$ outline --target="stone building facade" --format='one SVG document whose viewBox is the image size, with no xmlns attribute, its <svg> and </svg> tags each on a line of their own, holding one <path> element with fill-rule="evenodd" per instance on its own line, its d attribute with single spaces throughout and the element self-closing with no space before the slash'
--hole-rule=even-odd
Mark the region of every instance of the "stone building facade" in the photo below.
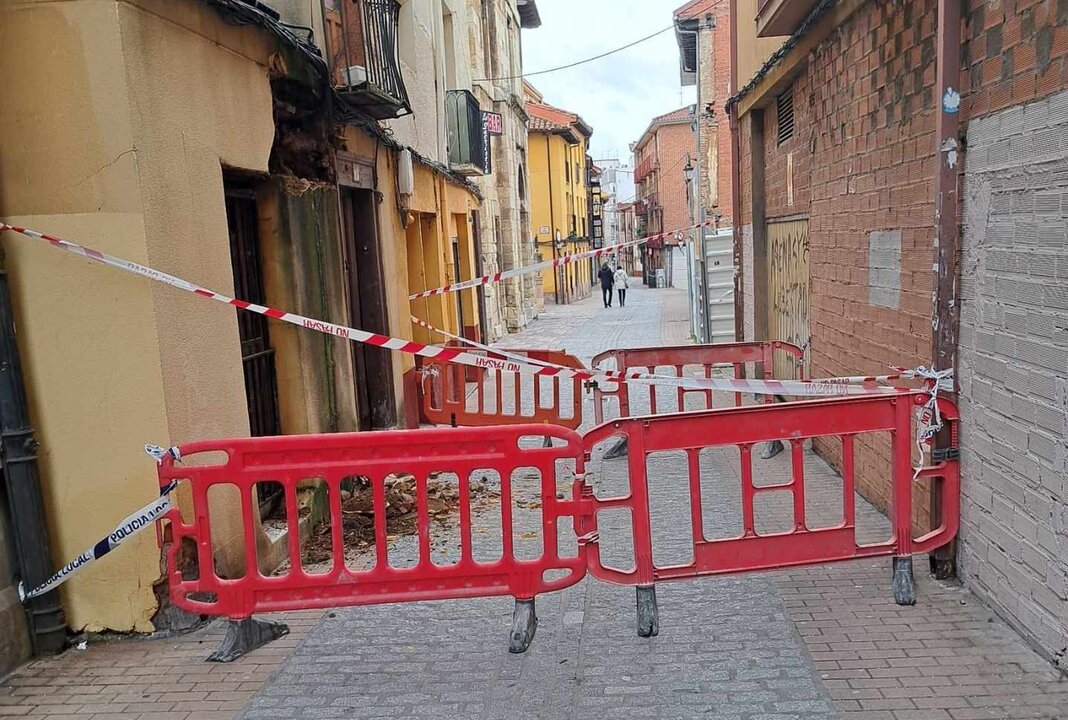
<svg viewBox="0 0 1068 720">
<path fill-rule="evenodd" d="M 503 122 L 501 135 L 491 137 L 492 172 L 476 180 L 484 198 L 479 217 L 482 275 L 518 268 L 533 263 L 536 251 L 530 220 L 527 150 L 529 118 L 526 111 L 522 85 L 521 30 L 539 27 L 540 21 L 535 3 L 529 0 L 520 7 L 515 0 L 468 0 L 468 41 L 474 92 L 483 110 L 501 114 Z M 521 330 L 537 316 L 537 276 L 526 275 L 483 287 L 486 341 L 495 341 L 507 333 Z"/>
</svg>

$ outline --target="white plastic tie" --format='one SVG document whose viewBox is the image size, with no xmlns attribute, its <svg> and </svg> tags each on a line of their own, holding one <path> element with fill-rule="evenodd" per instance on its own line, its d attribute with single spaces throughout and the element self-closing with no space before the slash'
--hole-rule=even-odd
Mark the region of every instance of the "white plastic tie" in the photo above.
<svg viewBox="0 0 1068 720">
<path fill-rule="evenodd" d="M 928 400 L 923 404 L 920 416 L 920 428 L 917 438 L 917 448 L 922 459 L 925 449 L 931 447 L 936 436 L 944 426 L 938 402 L 940 393 L 952 391 L 954 374 L 953 369 L 938 370 L 921 366 L 904 374 L 925 381 L 925 390 L 928 394 Z M 915 469 L 913 479 L 916 480 L 923 469 L 922 461 Z"/>
<path fill-rule="evenodd" d="M 157 464 L 161 464 L 165 456 L 171 455 L 177 463 L 181 460 L 181 454 L 179 448 L 176 446 L 166 449 L 160 446 L 152 444 L 146 444 L 144 448 L 145 452 L 156 461 Z"/>
</svg>

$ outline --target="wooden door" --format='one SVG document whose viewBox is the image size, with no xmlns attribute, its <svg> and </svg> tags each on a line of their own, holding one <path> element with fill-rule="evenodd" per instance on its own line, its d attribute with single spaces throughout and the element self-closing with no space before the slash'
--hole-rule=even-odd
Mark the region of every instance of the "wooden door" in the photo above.
<svg viewBox="0 0 1068 720">
<path fill-rule="evenodd" d="M 340 208 L 350 322 L 354 327 L 374 333 L 389 334 L 386 294 L 374 191 L 342 187 L 340 191 Z M 397 423 L 392 360 L 390 350 L 353 342 L 354 383 L 359 429 L 364 430 L 393 428 Z"/>
<path fill-rule="evenodd" d="M 806 363 L 808 357 L 807 348 L 809 339 L 810 273 L 808 222 L 808 218 L 783 221 L 772 221 L 767 224 L 768 302 L 768 329 L 769 339 L 790 342 L 806 350 Z M 776 353 L 774 376 L 782 380 L 795 377 L 798 370 L 793 361 L 782 353 Z"/>
<path fill-rule="evenodd" d="M 238 310 L 237 316 L 251 435 L 255 437 L 281 435 L 275 353 L 270 341 L 268 318 L 261 314 Z M 258 214 L 254 191 L 238 182 L 225 185 L 225 204 L 228 224 L 235 293 L 236 298 L 259 305 L 266 305 L 258 229 Z"/>
</svg>

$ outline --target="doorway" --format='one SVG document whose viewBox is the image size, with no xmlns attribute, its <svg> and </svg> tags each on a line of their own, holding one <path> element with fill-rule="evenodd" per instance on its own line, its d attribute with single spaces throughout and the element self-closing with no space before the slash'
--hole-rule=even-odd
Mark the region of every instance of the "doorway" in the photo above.
<svg viewBox="0 0 1068 720">
<path fill-rule="evenodd" d="M 805 350 L 809 339 L 810 272 L 808 218 L 768 222 L 767 227 L 768 336 L 770 340 L 778 340 L 792 343 Z M 774 368 L 775 377 L 781 379 L 794 378 L 797 371 L 793 359 L 781 352 L 776 354 Z"/>
<path fill-rule="evenodd" d="M 239 310 L 237 314 L 250 432 L 253 437 L 280 435 L 281 431 L 275 352 L 271 345 L 268 318 L 258 313 Z M 235 295 L 239 299 L 259 305 L 266 305 L 258 225 L 258 211 L 255 193 L 249 182 L 241 178 L 226 178 L 224 182 L 225 206 L 228 225 Z"/>
<path fill-rule="evenodd" d="M 374 191 L 342 186 L 339 190 L 344 262 L 350 323 L 355 327 L 369 332 L 389 334 L 385 284 L 378 227 L 377 208 Z M 358 426 L 361 430 L 386 429 L 396 427 L 396 409 L 391 351 L 354 341 L 351 345 Z"/>
</svg>

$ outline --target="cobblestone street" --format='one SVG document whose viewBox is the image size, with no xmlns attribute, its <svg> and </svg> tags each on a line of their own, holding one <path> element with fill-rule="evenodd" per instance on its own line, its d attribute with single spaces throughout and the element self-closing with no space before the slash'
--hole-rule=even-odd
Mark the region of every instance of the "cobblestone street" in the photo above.
<svg viewBox="0 0 1068 720">
<path fill-rule="evenodd" d="M 29 663 L 0 684 L 0 717 L 192 719 L 435 718 L 442 720 L 555 719 L 888 720 L 1068 719 L 1068 680 L 1021 642 L 1013 630 L 958 584 L 930 579 L 924 557 L 916 560 L 917 605 L 900 608 L 890 597 L 890 559 L 882 558 L 761 574 L 659 584 L 660 633 L 645 639 L 635 633 L 635 590 L 588 579 L 566 590 L 537 598 L 538 632 L 526 654 L 509 655 L 507 635 L 514 603 L 506 598 L 374 606 L 288 615 L 292 634 L 227 666 L 202 662 L 222 636 L 219 623 L 184 637 L 91 643 L 87 649 Z M 603 309 L 597 296 L 571 306 L 550 306 L 528 331 L 508 338 L 508 346 L 565 349 L 586 361 L 604 349 L 686 343 L 688 339 L 686 290 L 632 287 L 626 308 Z M 649 459 L 655 555 L 658 562 L 687 561 L 692 550 L 684 458 L 666 456 Z M 701 510 L 708 537 L 733 536 L 739 489 L 735 465 L 723 450 L 702 455 L 702 482 L 711 477 Z M 841 510 L 841 480 L 822 459 L 807 449 L 804 455 L 808 516 L 827 526 Z M 606 460 L 595 452 L 591 469 L 595 491 L 613 493 L 625 487 L 626 459 Z M 607 522 L 600 527 L 605 564 L 627 564 L 629 526 Z M 516 513 L 517 548 L 526 553 L 539 552 L 540 509 Z M 887 520 L 858 496 L 858 536 L 869 539 L 887 536 Z M 768 460 L 754 460 L 754 473 L 765 483 L 790 477 L 789 452 Z M 500 514 L 487 509 L 476 519 L 475 532 L 487 540 L 500 535 Z M 390 559 L 419 554 L 413 538 L 400 538 L 390 549 Z M 455 550 L 455 537 L 435 537 L 435 561 Z M 574 536 L 561 527 L 561 548 L 574 553 Z M 766 521 L 790 509 L 769 507 Z M 525 489 L 536 499 L 538 487 Z"/>
</svg>

